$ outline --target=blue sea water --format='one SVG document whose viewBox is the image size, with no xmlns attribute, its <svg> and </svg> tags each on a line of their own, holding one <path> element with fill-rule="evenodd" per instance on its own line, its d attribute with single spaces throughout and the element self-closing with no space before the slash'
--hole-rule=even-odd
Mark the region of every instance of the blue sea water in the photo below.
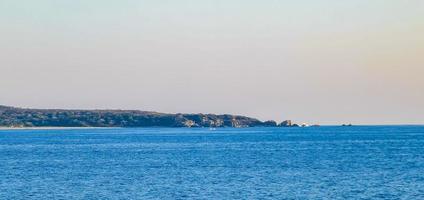
<svg viewBox="0 0 424 200">
<path fill-rule="evenodd" d="M 208 129 L 162 128 L 116 129 L 28 130 L 0 130 L 0 199 L 424 199 L 424 126 L 354 126 L 347 127 L 271 128 L 253 128 L 239 129 L 225 128 L 213 130 Z"/>
</svg>

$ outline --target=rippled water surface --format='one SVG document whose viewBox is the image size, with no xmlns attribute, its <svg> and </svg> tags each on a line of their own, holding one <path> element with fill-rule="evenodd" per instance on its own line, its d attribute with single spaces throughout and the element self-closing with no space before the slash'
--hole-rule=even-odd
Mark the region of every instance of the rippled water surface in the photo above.
<svg viewBox="0 0 424 200">
<path fill-rule="evenodd" d="M 0 199 L 362 199 L 424 199 L 424 126 L 381 126 L 357 127 L 272 128 L 226 129 L 168 129 L 162 128 L 140 129 L 85 129 L 63 130 L 0 130 Z"/>
</svg>

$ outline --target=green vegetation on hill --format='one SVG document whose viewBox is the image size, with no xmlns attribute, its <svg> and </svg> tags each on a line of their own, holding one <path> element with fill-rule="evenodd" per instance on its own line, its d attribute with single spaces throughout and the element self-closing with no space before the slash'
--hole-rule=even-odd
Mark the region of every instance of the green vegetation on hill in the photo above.
<svg viewBox="0 0 424 200">
<path fill-rule="evenodd" d="M 0 126 L 7 127 L 244 127 L 267 126 L 278 126 L 274 121 L 269 121 L 263 122 L 256 119 L 242 116 L 230 115 L 198 114 L 170 114 L 132 110 L 73 110 L 51 109 L 27 109 L 3 106 L 0 106 Z"/>
</svg>

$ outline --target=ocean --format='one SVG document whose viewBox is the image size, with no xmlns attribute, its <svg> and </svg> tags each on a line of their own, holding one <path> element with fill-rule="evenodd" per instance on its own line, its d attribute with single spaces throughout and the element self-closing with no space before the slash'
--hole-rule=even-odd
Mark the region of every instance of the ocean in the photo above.
<svg viewBox="0 0 424 200">
<path fill-rule="evenodd" d="M 424 126 L 355 126 L 349 127 L 323 126 L 302 128 L 220 128 L 216 129 L 200 128 L 127 128 L 23 130 L 0 130 L 0 199 L 180 199 L 424 199 Z"/>
</svg>

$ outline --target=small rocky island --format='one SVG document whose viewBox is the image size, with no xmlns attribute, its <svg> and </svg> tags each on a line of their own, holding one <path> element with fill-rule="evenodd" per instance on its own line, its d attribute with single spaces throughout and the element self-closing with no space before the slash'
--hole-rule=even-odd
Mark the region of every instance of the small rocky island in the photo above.
<svg viewBox="0 0 424 200">
<path fill-rule="evenodd" d="M 235 115 L 195 114 L 171 114 L 133 110 L 75 110 L 53 109 L 34 109 L 20 108 L 5 106 L 0 106 L 0 127 L 234 127 L 238 128 L 247 127 L 276 127 L 280 126 L 285 127 L 297 126 L 289 120 L 278 124 L 274 121 L 261 121 L 257 119 L 248 117 Z"/>
</svg>

